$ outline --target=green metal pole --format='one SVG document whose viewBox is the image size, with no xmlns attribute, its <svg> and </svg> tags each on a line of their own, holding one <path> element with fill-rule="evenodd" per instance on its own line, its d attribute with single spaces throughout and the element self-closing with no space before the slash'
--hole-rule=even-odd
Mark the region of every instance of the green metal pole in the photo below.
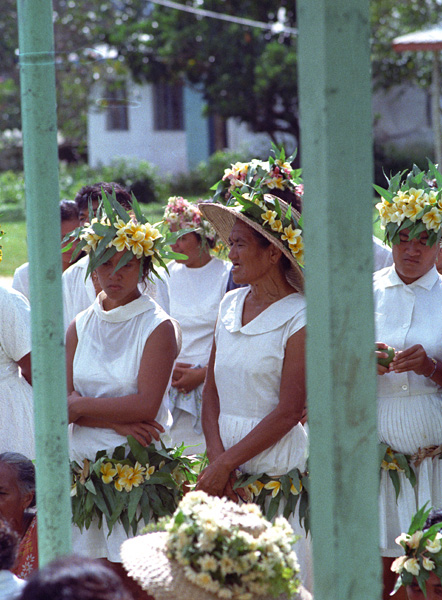
<svg viewBox="0 0 442 600">
<path fill-rule="evenodd" d="M 61 554 L 70 552 L 71 516 L 69 485 L 65 365 L 61 281 L 60 227 L 54 49 L 52 0 L 17 0 L 19 30 L 21 102 L 27 213 L 27 231 L 29 252 L 32 337 L 32 367 L 35 421 L 39 551 L 40 564 L 44 564 Z"/>
<path fill-rule="evenodd" d="M 315 600 L 370 600 L 380 597 L 380 573 L 378 511 L 378 486 L 379 474 L 376 425 L 376 391 L 372 286 L 372 185 L 371 90 L 369 50 L 369 0 L 298 0 L 297 7 L 299 34 L 298 43 L 302 165 L 305 184 L 304 217 L 306 234 L 307 374 L 311 442 L 310 446 L 311 502 L 315 589 Z"/>
</svg>

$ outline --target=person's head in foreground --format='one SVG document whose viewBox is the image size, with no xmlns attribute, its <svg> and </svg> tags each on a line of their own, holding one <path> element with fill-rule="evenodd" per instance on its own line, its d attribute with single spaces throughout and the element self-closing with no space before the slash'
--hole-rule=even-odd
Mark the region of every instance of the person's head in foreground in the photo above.
<svg viewBox="0 0 442 600">
<path fill-rule="evenodd" d="M 385 189 L 374 186 L 383 199 L 376 206 L 379 212 L 381 227 L 384 231 L 384 241 L 392 246 L 393 257 L 396 273 L 405 284 L 410 284 L 426 274 L 435 265 L 439 252 L 439 244 L 442 234 L 442 174 L 438 172 L 435 166 L 429 161 L 430 169 L 426 173 L 415 166 L 404 179 L 405 172 L 397 174 L 389 180 L 389 188 Z"/>
<path fill-rule="evenodd" d="M 392 595 L 402 586 L 406 586 L 408 600 L 438 600 L 442 598 L 442 535 L 439 531 L 442 527 L 442 510 L 434 511 L 426 510 L 424 506 L 413 518 L 408 533 L 403 533 L 396 539 L 396 543 L 403 547 L 405 554 L 394 561 L 391 567 L 392 572 L 398 573 L 398 578 Z"/>
<path fill-rule="evenodd" d="M 273 524 L 264 518 L 256 504 L 238 505 L 225 498 L 212 497 L 202 492 L 189 492 L 183 499 L 170 520 L 162 523 L 164 531 L 157 531 L 133 538 L 123 543 L 121 553 L 123 564 L 129 575 L 136 580 L 143 589 L 157 600 L 212 600 L 223 599 L 260 600 L 283 595 L 287 598 L 311 598 L 300 584 L 298 577 L 299 569 L 295 553 L 292 548 L 296 539 L 289 524 L 283 517 L 277 518 Z"/>
<path fill-rule="evenodd" d="M 31 460 L 19 453 L 7 452 L 0 454 L 0 516 L 7 520 L 11 526 L 21 538 L 24 534 L 29 524 L 30 515 L 28 513 L 28 509 L 35 506 L 35 469 Z"/>
<path fill-rule="evenodd" d="M 199 207 L 202 213 L 213 226 L 220 237 L 230 248 L 229 257 L 233 265 L 233 281 L 238 284 L 256 284 L 266 273 L 279 286 L 286 283 L 297 291 L 303 292 L 303 275 L 304 247 L 300 215 L 283 201 L 272 195 L 255 192 L 242 194 L 234 191 L 232 198 L 226 205 L 217 203 L 200 203 Z"/>
<path fill-rule="evenodd" d="M 6 519 L 0 517 L 0 571 L 5 570 L 10 570 L 13 568 L 16 558 L 17 551 L 20 539 L 17 533 L 11 527 Z"/>
<path fill-rule="evenodd" d="M 29 579 L 20 596 L 20 600 L 133 600 L 131 596 L 116 573 L 100 561 L 78 556 L 68 556 L 52 562 L 37 572 Z"/>
<path fill-rule="evenodd" d="M 217 239 L 215 231 L 208 221 L 204 219 L 198 206 L 181 197 L 169 197 L 164 214 L 164 220 L 171 232 L 176 232 L 182 230 L 190 230 L 179 238 L 178 238 L 171 248 L 176 252 L 187 256 L 186 259 L 177 259 L 176 262 L 181 263 L 190 268 L 195 268 L 202 267 L 211 260 L 210 249 L 214 249 Z"/>
</svg>

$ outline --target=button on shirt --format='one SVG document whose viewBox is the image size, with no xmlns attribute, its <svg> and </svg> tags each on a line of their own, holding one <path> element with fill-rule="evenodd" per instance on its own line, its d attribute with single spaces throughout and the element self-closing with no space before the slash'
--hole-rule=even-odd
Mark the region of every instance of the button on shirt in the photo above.
<svg viewBox="0 0 442 600">
<path fill-rule="evenodd" d="M 376 341 L 385 343 L 400 351 L 417 344 L 421 344 L 428 355 L 442 361 L 442 280 L 435 267 L 413 283 L 407 285 L 401 280 L 392 266 L 374 273 L 374 294 Z M 378 377 L 378 396 L 405 396 L 436 393 L 441 389 L 429 378 L 416 374 L 412 370 L 405 373 L 391 373 Z"/>
</svg>

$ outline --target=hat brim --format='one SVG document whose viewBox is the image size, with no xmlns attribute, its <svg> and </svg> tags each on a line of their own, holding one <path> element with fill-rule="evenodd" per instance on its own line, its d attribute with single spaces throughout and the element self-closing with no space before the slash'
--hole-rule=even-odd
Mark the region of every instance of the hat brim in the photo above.
<svg viewBox="0 0 442 600">
<path fill-rule="evenodd" d="M 241 220 L 259 233 L 270 242 L 276 246 L 290 262 L 290 268 L 286 275 L 287 280 L 292 287 L 300 292 L 304 292 L 304 277 L 302 269 L 289 249 L 284 246 L 281 241 L 275 238 L 272 234 L 268 232 L 259 224 L 249 218 L 243 213 L 223 204 L 207 202 L 198 204 L 198 206 L 204 216 L 212 225 L 221 239 L 227 244 L 229 244 L 229 238 L 233 227 L 237 220 Z M 288 208 L 287 204 L 278 198 L 278 201 L 281 207 L 281 211 L 284 216 Z M 297 217 L 300 218 L 297 212 L 292 209 L 292 213 Z"/>
<path fill-rule="evenodd" d="M 139 536 L 126 540 L 122 545 L 120 550 L 123 565 L 129 576 L 139 583 L 142 589 L 157 600 L 220 600 L 218 596 L 195 585 L 185 577 L 183 568 L 174 559 L 167 557 L 167 546 L 168 532 L 156 532 Z M 311 600 L 310 594 L 301 586 L 299 593 L 296 597 L 300 600 Z M 260 596 L 255 596 L 255 600 L 271 600 L 270 597 Z"/>
</svg>

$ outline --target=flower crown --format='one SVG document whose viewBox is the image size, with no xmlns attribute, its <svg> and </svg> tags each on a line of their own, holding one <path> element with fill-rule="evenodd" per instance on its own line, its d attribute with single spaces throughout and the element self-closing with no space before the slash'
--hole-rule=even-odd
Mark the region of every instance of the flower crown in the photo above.
<svg viewBox="0 0 442 600">
<path fill-rule="evenodd" d="M 92 206 L 89 207 L 90 222 L 84 224 L 68 234 L 63 241 L 79 239 L 78 243 L 72 256 L 73 260 L 78 254 L 82 250 L 88 253 L 90 257 L 86 277 L 99 266 L 109 260 L 115 253 L 125 251 L 117 265 L 115 271 L 125 266 L 134 256 L 140 260 L 140 277 L 143 272 L 143 264 L 146 259 L 152 259 L 150 270 L 159 277 L 154 265 L 153 260 L 167 269 L 164 259 L 179 258 L 187 258 L 164 248 L 175 242 L 181 232 L 172 233 L 164 231 L 163 222 L 152 225 L 146 220 L 134 195 L 132 194 L 132 208 L 130 212 L 126 211 L 116 199 L 114 190 L 111 196 L 102 189 L 102 199 L 97 210 L 97 216 L 93 217 Z M 63 249 L 70 249 L 71 243 Z"/>
<path fill-rule="evenodd" d="M 175 225 L 180 229 L 190 229 L 201 235 L 204 241 L 215 242 L 217 236 L 215 231 L 211 224 L 203 217 L 197 205 L 191 203 L 182 197 L 174 196 L 168 199 L 164 214 L 164 221 L 170 226 Z"/>
<path fill-rule="evenodd" d="M 422 591 L 426 596 L 426 583 L 432 571 L 442 580 L 442 535 L 439 531 L 442 527 L 442 522 L 435 524 L 424 530 L 425 523 L 432 509 L 426 510 L 426 504 L 413 517 L 408 533 L 403 533 L 394 541 L 405 549 L 405 555 L 398 558 L 392 563 L 391 570 L 399 575 L 392 594 L 396 593 L 401 586 L 411 585 L 415 577 Z"/>
<path fill-rule="evenodd" d="M 275 189 L 283 191 L 287 189 L 299 197 L 303 196 L 303 186 L 301 176 L 301 169 L 293 170 L 290 164 L 296 156 L 296 151 L 286 159 L 284 148 L 279 149 L 272 143 L 272 151 L 275 156 L 270 156 L 267 162 L 254 159 L 247 163 L 238 162 L 225 169 L 222 179 L 210 189 L 215 190 L 214 201 L 223 203 L 228 196 L 246 186 L 262 193 L 271 193 Z"/>
<path fill-rule="evenodd" d="M 296 539 L 288 522 L 282 517 L 277 518 L 273 524 L 264 518 L 256 504 L 245 504 L 240 506 L 225 498 L 212 497 L 202 492 L 189 492 L 183 499 L 167 524 L 165 529 L 169 534 L 167 545 L 169 556 L 174 559 L 183 567 L 186 578 L 196 585 L 224 599 L 240 598 L 246 600 L 255 596 L 268 595 L 278 596 L 285 593 L 289 598 L 297 592 L 300 583 L 298 578 L 299 568 L 292 546 Z"/>
<path fill-rule="evenodd" d="M 405 229 L 409 230 L 409 240 L 419 237 L 422 232 L 427 231 L 428 235 L 427 245 L 432 246 L 439 240 L 442 234 L 442 175 L 431 161 L 428 161 L 429 165 L 428 172 L 421 171 L 415 164 L 404 180 L 402 179 L 406 171 L 400 172 L 390 179 L 388 189 L 373 185 L 377 192 L 382 196 L 383 200 L 376 205 L 381 223 L 381 228 L 385 230 L 384 241 L 390 244 L 399 243 L 399 232 Z"/>
<path fill-rule="evenodd" d="M 304 265 L 304 247 L 302 225 L 302 216 L 297 222 L 289 204 L 287 211 L 284 213 L 278 198 L 269 194 L 264 194 L 256 191 L 251 193 L 240 193 L 235 190 L 232 193 L 232 197 L 226 204 L 239 212 L 240 212 L 261 226 L 263 230 L 279 241 L 292 255 L 302 268 Z"/>
</svg>

